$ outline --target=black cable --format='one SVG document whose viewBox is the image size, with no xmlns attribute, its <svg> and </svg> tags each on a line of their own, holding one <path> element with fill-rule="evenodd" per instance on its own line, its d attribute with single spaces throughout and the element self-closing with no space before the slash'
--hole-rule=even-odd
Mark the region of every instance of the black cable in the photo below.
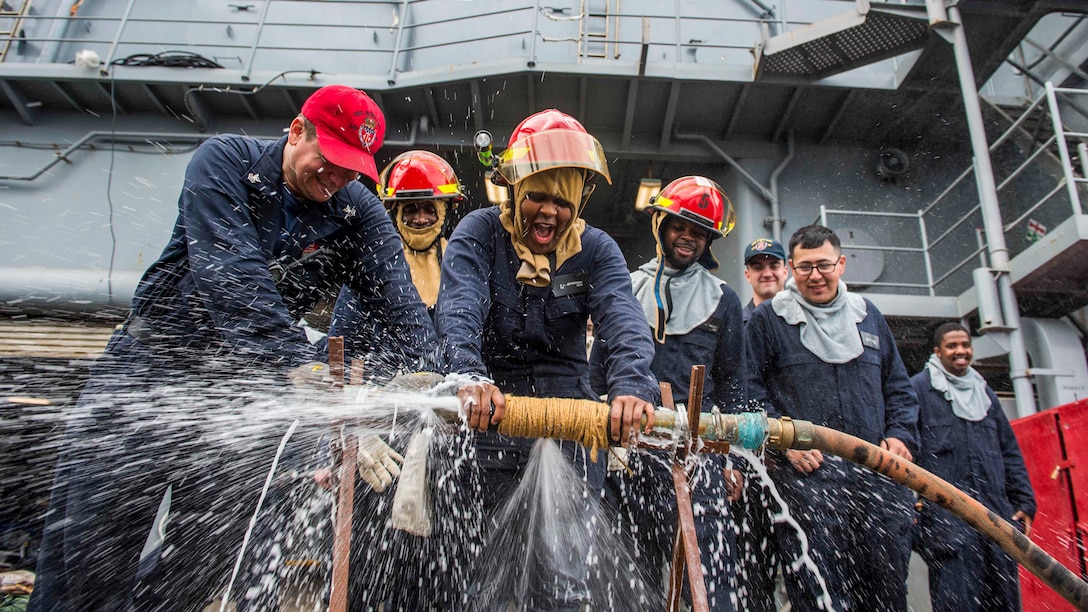
<svg viewBox="0 0 1088 612">
<path fill-rule="evenodd" d="M 130 55 L 126 57 L 113 60 L 110 65 L 144 67 L 151 67 L 212 68 L 222 70 L 223 66 L 198 54 L 184 51 L 166 51 L 155 54 L 149 54 L 143 53 Z"/>
<path fill-rule="evenodd" d="M 115 262 L 117 247 L 117 240 L 115 231 L 114 208 L 111 194 L 114 169 L 116 147 L 110 147 L 110 158 L 107 176 L 107 184 L 106 195 L 108 207 L 109 230 L 111 239 L 111 247 L 107 277 L 108 304 L 113 302 L 113 291 L 112 278 Z M 115 137 L 117 112 L 116 95 L 113 71 L 109 70 L 110 84 L 111 119 L 110 130 L 111 136 Z"/>
<path fill-rule="evenodd" d="M 192 105 L 192 97 L 194 93 L 207 91 L 215 93 L 219 93 L 241 95 L 253 95 L 261 91 L 275 81 L 289 74 L 296 73 L 307 73 L 312 81 L 316 75 L 322 74 L 318 71 L 311 69 L 309 70 L 289 70 L 283 71 L 272 77 L 262 84 L 250 88 L 242 89 L 232 89 L 230 86 L 226 87 L 215 87 L 202 85 L 188 89 L 185 93 L 183 99 L 186 110 L 191 120 L 204 130 L 208 127 L 200 124 L 199 119 L 199 115 L 196 110 Z"/>
</svg>

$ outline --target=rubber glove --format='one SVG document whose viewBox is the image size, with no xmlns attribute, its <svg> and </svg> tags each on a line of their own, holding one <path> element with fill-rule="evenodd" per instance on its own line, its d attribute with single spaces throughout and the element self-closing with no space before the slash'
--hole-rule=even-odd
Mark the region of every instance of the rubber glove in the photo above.
<svg viewBox="0 0 1088 612">
<path fill-rule="evenodd" d="M 332 379 L 328 365 L 320 362 L 307 362 L 288 371 L 286 376 L 296 388 L 307 389 L 328 389 L 332 384 Z"/>
<path fill-rule="evenodd" d="M 387 488 L 400 473 L 400 465 L 404 460 L 402 456 L 389 446 L 379 437 L 373 433 L 359 437 L 359 444 L 358 465 L 360 476 L 375 491 L 381 493 Z"/>
<path fill-rule="evenodd" d="M 427 457 L 434 431 L 434 427 L 428 427 L 413 435 L 405 453 L 402 472 L 393 501 L 391 515 L 393 527 L 419 537 L 429 537 L 432 532 L 432 518 L 429 482 L 427 470 Z"/>
</svg>

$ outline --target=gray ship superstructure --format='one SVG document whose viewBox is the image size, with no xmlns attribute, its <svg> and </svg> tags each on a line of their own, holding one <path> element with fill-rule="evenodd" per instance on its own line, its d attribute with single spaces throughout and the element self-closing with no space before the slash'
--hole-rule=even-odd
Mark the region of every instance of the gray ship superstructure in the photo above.
<svg viewBox="0 0 1088 612">
<path fill-rule="evenodd" d="M 702 174 L 718 180 L 731 196 L 740 220 L 733 235 L 715 245 L 724 278 L 746 298 L 739 257 L 745 244 L 760 236 L 788 237 L 799 226 L 820 220 L 843 234 L 849 259 L 845 279 L 891 317 L 909 368 L 920 368 L 935 320 L 966 319 L 981 333 L 975 350 L 985 372 L 1017 400 L 1009 413 L 1022 415 L 1088 395 L 1083 340 L 1088 289 L 1088 222 L 1085 191 L 1088 33 L 1084 2 L 1009 0 L 886 3 L 831 0 L 642 1 L 258 0 L 215 2 L 7 0 L 0 15 L 0 216 L 0 305 L 11 318 L 0 327 L 7 356 L 49 359 L 93 356 L 106 326 L 125 310 L 140 275 L 168 238 L 185 165 L 199 142 L 221 131 L 277 138 L 308 94 L 324 84 L 342 83 L 369 91 L 387 115 L 389 128 L 380 163 L 409 148 L 432 148 L 451 160 L 470 190 L 472 203 L 457 213 L 488 204 L 483 173 L 471 143 L 475 131 L 488 129 L 500 150 L 518 120 L 539 109 L 557 107 L 580 119 L 603 143 L 615 182 L 600 185 L 584 217 L 616 238 L 633 267 L 653 255 L 647 217 L 635 208 L 639 193 L 683 174 Z M 43 322 L 67 341 L 40 343 Z"/>
</svg>

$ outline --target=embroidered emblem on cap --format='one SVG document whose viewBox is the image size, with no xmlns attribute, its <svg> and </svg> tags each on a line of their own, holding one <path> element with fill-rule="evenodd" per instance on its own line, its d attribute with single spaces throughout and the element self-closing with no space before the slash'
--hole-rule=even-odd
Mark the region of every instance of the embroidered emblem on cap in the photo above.
<svg viewBox="0 0 1088 612">
<path fill-rule="evenodd" d="M 760 238 L 752 242 L 749 248 L 755 251 L 761 251 L 766 249 L 770 247 L 772 243 L 769 239 L 764 238 Z"/>
<path fill-rule="evenodd" d="M 366 116 L 359 128 L 358 136 L 361 143 L 365 149 L 369 152 L 377 136 L 377 119 L 373 112 L 367 111 Z"/>
<path fill-rule="evenodd" d="M 260 182 L 261 180 L 258 173 L 250 173 L 247 178 L 252 184 L 255 184 Z"/>
<path fill-rule="evenodd" d="M 353 218 L 357 214 L 356 210 L 353 206 L 347 205 L 342 209 L 342 211 L 347 219 Z"/>
</svg>

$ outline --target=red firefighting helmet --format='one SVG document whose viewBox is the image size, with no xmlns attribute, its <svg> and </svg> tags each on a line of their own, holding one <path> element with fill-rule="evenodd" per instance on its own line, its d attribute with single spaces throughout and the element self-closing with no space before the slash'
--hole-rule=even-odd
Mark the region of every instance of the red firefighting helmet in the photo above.
<svg viewBox="0 0 1088 612">
<path fill-rule="evenodd" d="M 597 139 L 590 135 L 578 121 L 561 111 L 550 109 L 529 116 L 516 127 L 511 136 L 508 148 L 500 155 L 498 168 L 492 174 L 492 181 L 501 185 L 512 185 L 533 174 L 547 169 L 565 167 L 581 168 L 589 171 L 586 178 L 587 184 L 599 173 L 611 184 L 604 151 Z"/>
<path fill-rule="evenodd" d="M 449 200 L 454 207 L 465 199 L 463 188 L 451 165 L 439 155 L 424 150 L 411 150 L 399 155 L 388 164 L 381 174 L 378 187 L 379 195 L 386 207 L 391 207 L 399 202 L 414 200 L 427 200 L 442 199 Z"/>
<path fill-rule="evenodd" d="M 721 187 L 712 180 L 699 176 L 686 176 L 672 181 L 656 196 L 651 201 L 651 206 L 647 209 L 649 213 L 660 212 L 674 215 L 697 224 L 711 232 L 712 237 L 725 237 L 735 226 L 736 219 L 733 206 Z"/>
</svg>

